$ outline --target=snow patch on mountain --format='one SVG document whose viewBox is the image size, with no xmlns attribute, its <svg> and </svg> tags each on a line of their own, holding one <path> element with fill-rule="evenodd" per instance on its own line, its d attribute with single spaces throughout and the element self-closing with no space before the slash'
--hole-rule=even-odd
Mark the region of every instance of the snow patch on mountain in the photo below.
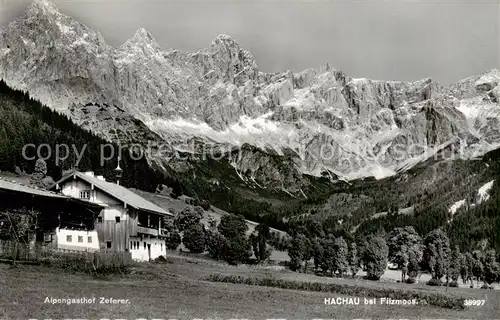
<svg viewBox="0 0 500 320">
<path fill-rule="evenodd" d="M 478 190 L 476 199 L 476 203 L 470 204 L 470 208 L 476 207 L 478 205 L 484 202 L 489 200 L 490 196 L 490 192 L 493 186 L 495 180 L 493 180 L 488 182 L 481 186 Z M 465 207 L 467 204 L 466 198 L 456 202 L 450 206 L 448 211 L 450 212 L 452 216 L 448 223 L 452 223 L 453 217 L 457 212 L 459 209 Z"/>
<path fill-rule="evenodd" d="M 378 180 L 379 180 L 392 176 L 396 174 L 396 172 L 394 169 L 381 166 L 382 165 L 374 165 L 372 166 L 357 172 L 353 172 L 353 173 L 347 175 L 347 178 L 351 180 L 356 179 L 358 179 L 364 177 L 369 177 L 371 176 Z"/>
<path fill-rule="evenodd" d="M 276 150 L 278 151 L 286 145 L 286 141 L 293 133 L 289 126 L 284 126 L 277 122 L 267 119 L 272 115 L 272 111 L 257 118 L 251 118 L 247 116 L 241 116 L 238 122 L 231 125 L 223 131 L 215 130 L 206 123 L 202 122 L 189 121 L 184 119 L 168 120 L 155 119 L 145 122 L 149 127 L 156 131 L 162 131 L 167 132 L 172 131 L 189 136 L 195 136 L 212 140 L 221 143 L 229 143 L 238 146 L 248 143 L 256 146 L 263 147 L 273 142 Z M 264 137 L 269 138 L 266 142 Z"/>
<path fill-rule="evenodd" d="M 490 191 L 492 188 L 495 180 L 492 180 L 480 187 L 478 191 L 478 204 L 489 200 L 490 196 Z"/>
<path fill-rule="evenodd" d="M 449 211 L 453 216 L 457 211 L 457 210 L 466 205 L 466 200 L 464 199 L 459 201 L 458 201 L 453 204 L 449 209 Z"/>
</svg>

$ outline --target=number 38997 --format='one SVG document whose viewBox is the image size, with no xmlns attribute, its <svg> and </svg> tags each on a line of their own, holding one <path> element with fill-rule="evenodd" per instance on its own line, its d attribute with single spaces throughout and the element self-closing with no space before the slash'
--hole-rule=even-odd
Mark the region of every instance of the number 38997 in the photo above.
<svg viewBox="0 0 500 320">
<path fill-rule="evenodd" d="M 464 300 L 464 306 L 484 306 L 486 302 L 486 300 L 472 300 L 466 299 L 468 300 Z"/>
</svg>

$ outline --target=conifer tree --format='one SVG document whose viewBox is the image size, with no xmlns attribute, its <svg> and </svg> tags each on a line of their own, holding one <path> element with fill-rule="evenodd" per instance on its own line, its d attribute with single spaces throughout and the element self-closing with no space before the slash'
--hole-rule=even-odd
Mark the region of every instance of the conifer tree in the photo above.
<svg viewBox="0 0 500 320">
<path fill-rule="evenodd" d="M 359 259 L 357 250 L 357 246 L 355 242 L 350 243 L 348 258 L 349 270 L 351 274 L 352 278 L 354 278 L 358 272 L 360 268 L 359 263 Z"/>
</svg>

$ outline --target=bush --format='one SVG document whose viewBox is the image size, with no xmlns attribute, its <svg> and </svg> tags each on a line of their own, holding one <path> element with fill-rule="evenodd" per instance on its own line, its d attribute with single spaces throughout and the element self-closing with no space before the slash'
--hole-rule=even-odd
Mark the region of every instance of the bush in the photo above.
<svg viewBox="0 0 500 320">
<path fill-rule="evenodd" d="M 45 176 L 41 181 L 39 186 L 44 189 L 48 189 L 54 185 L 55 183 L 55 182 L 51 176 Z"/>
<path fill-rule="evenodd" d="M 270 235 L 269 244 L 275 249 L 279 251 L 287 251 L 290 245 L 291 239 L 288 238 L 276 232 L 271 232 Z"/>
<path fill-rule="evenodd" d="M 169 262 L 164 256 L 160 256 L 154 259 L 155 264 L 156 263 L 165 263 Z"/>
<path fill-rule="evenodd" d="M 206 244 L 209 256 L 215 259 L 220 260 L 225 260 L 225 254 L 228 244 L 227 239 L 218 232 L 210 230 L 206 235 Z"/>
<path fill-rule="evenodd" d="M 288 249 L 287 252 L 290 258 L 290 269 L 294 271 L 299 271 L 301 267 L 304 260 L 307 261 L 311 253 L 312 245 L 309 239 L 303 234 L 299 233 L 294 236 Z"/>
<path fill-rule="evenodd" d="M 458 287 L 458 282 L 456 281 L 452 281 L 447 285 L 450 287 Z"/>
<path fill-rule="evenodd" d="M 269 226 L 261 223 L 255 228 L 254 232 L 250 235 L 249 240 L 252 246 L 254 254 L 258 263 L 263 262 L 269 259 L 272 253 L 272 249 L 268 245 L 269 240 L 271 236 Z"/>
<path fill-rule="evenodd" d="M 416 279 L 414 278 L 407 278 L 405 282 L 408 284 L 414 284 L 416 283 Z"/>
<path fill-rule="evenodd" d="M 425 284 L 432 286 L 441 286 L 442 284 L 441 280 L 439 279 L 431 279 Z"/>
<path fill-rule="evenodd" d="M 225 259 L 229 264 L 236 265 L 240 263 L 245 263 L 251 256 L 250 252 L 251 248 L 250 242 L 246 238 L 241 236 L 237 236 L 228 240 L 225 253 Z"/>
<path fill-rule="evenodd" d="M 130 265 L 123 258 L 120 254 L 116 254 L 96 253 L 92 254 L 66 253 L 61 253 L 55 252 L 38 260 L 41 265 L 52 268 L 56 268 L 76 273 L 81 272 L 90 273 L 94 275 L 104 276 L 114 274 L 123 274 L 130 273 Z"/>
<path fill-rule="evenodd" d="M 182 241 L 185 246 L 190 252 L 195 253 L 201 253 L 205 251 L 205 232 L 201 224 L 197 224 L 188 228 L 184 233 Z"/>
<path fill-rule="evenodd" d="M 355 296 L 364 296 L 374 298 L 380 298 L 384 297 L 396 300 L 410 300 L 415 299 L 422 305 L 426 304 L 438 307 L 461 310 L 464 309 L 463 297 L 438 293 L 428 293 L 420 291 L 410 291 L 393 288 L 370 287 L 354 285 L 332 283 L 310 282 L 304 282 L 270 278 L 254 278 L 238 276 L 226 276 L 218 274 L 212 274 L 205 280 L 215 282 L 241 284 L 272 287 L 286 289 L 322 292 L 336 293 L 340 295 Z"/>
<path fill-rule="evenodd" d="M 24 208 L 19 209 L 5 210 L 0 210 L 0 221 L 5 222 L 0 224 L 0 234 L 2 239 L 12 241 L 9 245 L 10 246 L 9 250 L 15 249 L 16 242 L 20 240 L 27 243 L 30 239 L 30 237 L 36 230 L 36 222 L 40 213 L 40 212 Z M 21 250 L 21 244 L 18 244 L 17 249 Z M 15 233 L 11 232 L 15 229 Z"/>
<path fill-rule="evenodd" d="M 197 207 L 187 206 L 177 215 L 175 216 L 174 221 L 174 227 L 180 231 L 184 231 L 193 226 L 199 224 L 203 217 L 203 210 L 201 207 Z"/>
<path fill-rule="evenodd" d="M 218 226 L 218 230 L 222 235 L 228 239 L 240 237 L 244 237 L 248 229 L 246 222 L 243 216 L 231 214 L 227 214 L 222 216 L 220 222 Z"/>
<path fill-rule="evenodd" d="M 366 238 L 366 242 L 368 245 L 364 248 L 362 256 L 362 264 L 365 266 L 367 275 L 366 278 L 372 280 L 379 280 L 384 273 L 387 266 L 388 248 L 385 240 L 381 237 L 375 236 Z"/>
<path fill-rule="evenodd" d="M 439 279 L 445 276 L 447 269 L 449 261 L 450 255 L 450 244 L 449 239 L 445 232 L 441 229 L 437 229 L 432 231 L 425 237 L 424 242 L 425 248 L 423 254 L 423 260 L 428 267 L 428 269 L 434 279 Z"/>
<path fill-rule="evenodd" d="M 181 243 L 181 237 L 179 233 L 175 230 L 172 231 L 171 230 L 166 238 L 166 245 L 167 249 L 172 250 L 177 250 L 177 249 Z"/>
</svg>

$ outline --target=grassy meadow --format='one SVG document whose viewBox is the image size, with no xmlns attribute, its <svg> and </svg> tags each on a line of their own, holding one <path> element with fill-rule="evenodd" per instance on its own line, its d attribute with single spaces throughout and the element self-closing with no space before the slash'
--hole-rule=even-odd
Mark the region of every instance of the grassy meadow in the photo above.
<svg viewBox="0 0 500 320">
<path fill-rule="evenodd" d="M 396 283 L 371 282 L 358 279 L 332 279 L 271 268 L 243 266 L 236 267 L 192 257 L 171 256 L 165 263 L 143 263 L 134 265 L 130 274 L 100 278 L 85 274 L 68 273 L 39 266 L 12 266 L 0 263 L 0 319 L 66 319 L 70 318 L 99 319 L 236 319 L 355 319 L 491 319 L 500 318 L 500 293 L 496 291 L 474 290 L 462 288 L 449 288 L 447 293 L 470 299 L 487 299 L 485 305 L 458 310 L 419 305 L 415 306 L 375 305 L 325 305 L 324 298 L 348 297 L 339 294 L 224 283 L 205 281 L 209 276 L 214 274 L 299 281 L 312 281 L 333 282 L 370 287 L 378 286 L 430 291 L 442 291 L 446 289 L 419 285 L 410 286 Z M 44 303 L 46 298 L 67 298 L 96 297 L 96 304 L 56 304 Z M 99 297 L 129 299 L 127 304 L 99 304 Z"/>
</svg>

